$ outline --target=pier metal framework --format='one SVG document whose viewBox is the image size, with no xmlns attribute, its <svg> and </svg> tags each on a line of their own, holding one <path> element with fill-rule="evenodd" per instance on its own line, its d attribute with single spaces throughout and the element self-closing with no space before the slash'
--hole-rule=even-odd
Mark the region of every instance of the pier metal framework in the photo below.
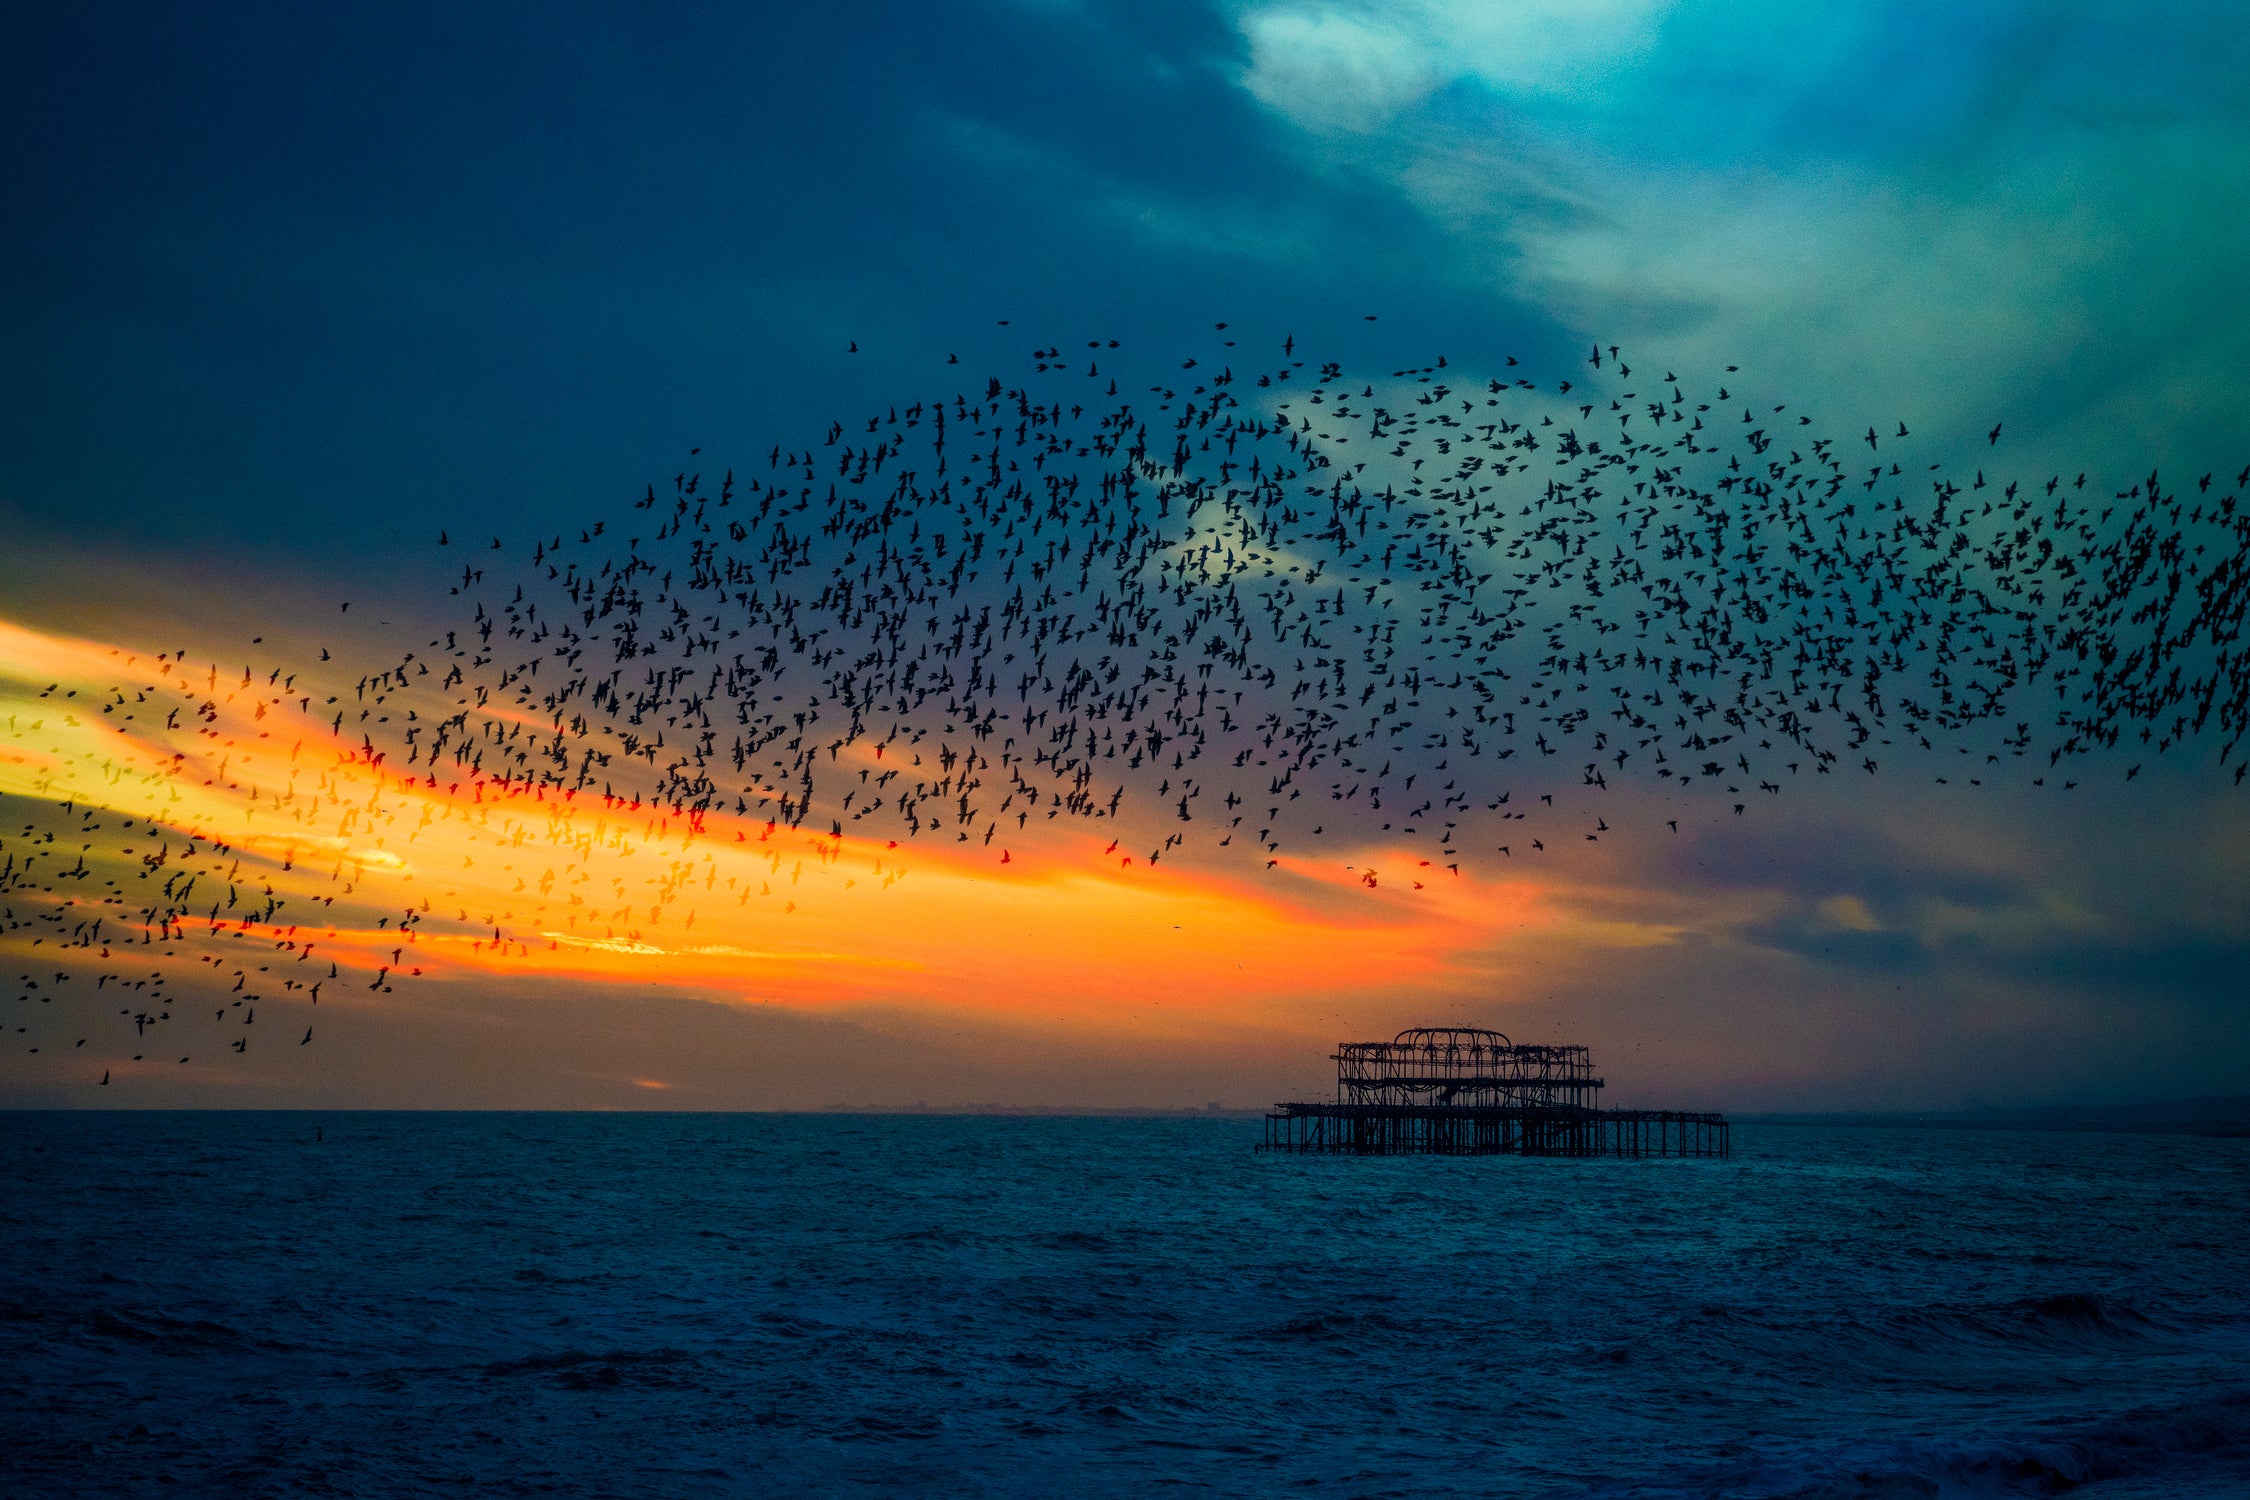
<svg viewBox="0 0 2250 1500">
<path fill-rule="evenodd" d="M 1283 1102 L 1267 1115 L 1262 1151 L 1366 1155 L 1404 1154 L 1584 1156 L 1727 1156 L 1731 1153 L 1730 1125 L 1722 1114 L 1699 1112 L 1601 1109 L 1597 1100 L 1605 1082 L 1594 1074 L 1590 1052 L 1584 1047 L 1516 1044 L 1497 1031 L 1459 1027 L 1408 1029 L 1389 1042 L 1341 1042 L 1335 1055 L 1337 1082 L 1334 1102 Z"/>
</svg>

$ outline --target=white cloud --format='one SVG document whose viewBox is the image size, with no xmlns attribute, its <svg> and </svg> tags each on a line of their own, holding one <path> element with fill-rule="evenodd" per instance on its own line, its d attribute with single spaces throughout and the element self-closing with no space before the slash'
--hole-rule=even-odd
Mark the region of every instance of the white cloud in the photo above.
<svg viewBox="0 0 2250 1500">
<path fill-rule="evenodd" d="M 1657 0 L 1418 0 L 1414 3 L 1373 6 L 1274 4 L 1252 10 L 1239 21 L 1252 53 L 1242 84 L 1259 101 L 1308 129 L 1372 131 L 1448 84 L 1468 78 L 1503 93 L 1568 96 L 1599 87 L 1614 71 L 1647 53 L 1665 4 Z"/>
<path fill-rule="evenodd" d="M 1332 12 L 1291 7 L 1266 10 L 1244 18 L 1243 29 L 1251 45 L 1251 65 L 1242 82 L 1260 102 L 1309 128 L 1373 129 L 1421 98 L 1438 82 L 1428 46 L 1413 29 Z"/>
<path fill-rule="evenodd" d="M 1305 149 L 1325 162 L 1388 178 L 1446 237 L 1474 278 L 1588 336 L 1704 374 L 1737 362 L 1839 426 L 1902 417 L 1919 432 L 1984 449 L 1983 429 L 2004 416 L 2023 465 L 2239 464 L 2230 445 L 2250 421 L 2250 400 L 2226 374 L 2250 354 L 2250 318 L 2224 301 L 2243 252 L 2250 166 L 2232 60 L 2199 47 L 2184 16 L 2148 31 L 2125 0 L 2104 0 L 2062 19 L 2013 0 L 1972 2 L 1947 36 L 1917 36 L 1872 2 L 1807 12 L 1718 1 L 1417 0 L 1382 7 L 1291 2 L 1245 10 L 1246 91 L 1305 132 Z M 2116 73 L 2113 32 L 2142 40 L 2129 77 Z"/>
<path fill-rule="evenodd" d="M 1505 92 L 1574 95 L 1603 86 L 1615 73 L 1644 59 L 1654 43 L 1669 0 L 1433 0 L 1427 0 L 1421 9 L 1440 56 L 1449 58 L 1457 76 L 1471 77 Z"/>
</svg>

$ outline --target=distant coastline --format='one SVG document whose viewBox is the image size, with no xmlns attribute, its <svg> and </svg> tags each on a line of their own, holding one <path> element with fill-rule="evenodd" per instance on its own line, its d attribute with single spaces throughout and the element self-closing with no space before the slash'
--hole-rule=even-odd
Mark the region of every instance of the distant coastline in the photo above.
<svg viewBox="0 0 2250 1500">
<path fill-rule="evenodd" d="M 1266 1110 L 1261 1107 L 1226 1106 L 1212 1102 L 1203 1106 L 1152 1106 L 1024 1105 L 972 1102 L 957 1104 L 831 1104 L 818 1109 L 786 1112 L 857 1115 L 916 1115 L 985 1117 L 1002 1116 L 1129 1118 L 1263 1119 Z"/>
<path fill-rule="evenodd" d="M 2218 1138 L 2250 1138 L 2250 1096 L 2207 1096 L 2163 1103 L 2122 1105 L 2069 1105 L 1941 1111 L 1848 1112 L 1831 1113 L 1789 1112 L 1738 1115 L 1737 1119 L 1754 1124 L 2037 1131 L 2060 1131 L 2191 1135 Z"/>
<path fill-rule="evenodd" d="M 362 1115 L 618 1115 L 923 1116 L 941 1118 L 1091 1118 L 1243 1122 L 1264 1119 L 1266 1109 L 1231 1105 L 1173 1106 L 1014 1105 L 996 1102 L 949 1103 L 844 1103 L 783 1108 L 588 1108 L 554 1109 L 509 1107 L 367 1108 L 358 1106 L 258 1105 L 130 1107 L 115 1105 L 3 1105 L 0 1115 L 84 1114 L 149 1115 L 244 1114 L 335 1118 Z M 2060 1105 L 1944 1111 L 1780 1111 L 1732 1114 L 1734 1121 L 1755 1125 L 2191 1135 L 2217 1139 L 2250 1139 L 2250 1096 L 2211 1096 L 2163 1103 L 2128 1105 Z"/>
</svg>

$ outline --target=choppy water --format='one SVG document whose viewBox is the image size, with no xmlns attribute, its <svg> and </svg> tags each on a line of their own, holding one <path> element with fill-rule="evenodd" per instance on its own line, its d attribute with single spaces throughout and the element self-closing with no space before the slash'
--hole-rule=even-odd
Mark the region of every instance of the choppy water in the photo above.
<svg viewBox="0 0 2250 1500">
<path fill-rule="evenodd" d="M 675 1496 L 838 1493 L 1781 1496 L 2076 1493 L 2098 1497 L 2250 1494 L 2250 1142 L 1738 1126 L 1732 1161 L 1297 1160 L 1254 1156 L 1252 1121 L 779 1116 L 0 1115 L 0 1489 L 13 1496 L 549 1493 Z"/>
</svg>

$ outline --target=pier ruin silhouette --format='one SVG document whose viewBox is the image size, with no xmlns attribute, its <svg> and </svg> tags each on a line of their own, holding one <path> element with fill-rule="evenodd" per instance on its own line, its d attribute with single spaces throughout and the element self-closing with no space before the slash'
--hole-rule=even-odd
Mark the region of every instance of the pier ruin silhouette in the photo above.
<svg viewBox="0 0 2250 1500">
<path fill-rule="evenodd" d="M 1594 1075 L 1589 1048 L 1579 1045 L 1516 1044 L 1499 1031 L 1454 1027 L 1405 1029 L 1390 1042 L 1345 1042 L 1338 1045 L 1336 1098 L 1332 1101 L 1283 1102 L 1267 1115 L 1262 1151 L 1359 1155 L 1400 1154 L 1663 1157 L 1725 1157 L 1731 1154 L 1730 1125 L 1722 1113 L 1603 1109 L 1597 1102 L 1605 1081 Z"/>
</svg>

